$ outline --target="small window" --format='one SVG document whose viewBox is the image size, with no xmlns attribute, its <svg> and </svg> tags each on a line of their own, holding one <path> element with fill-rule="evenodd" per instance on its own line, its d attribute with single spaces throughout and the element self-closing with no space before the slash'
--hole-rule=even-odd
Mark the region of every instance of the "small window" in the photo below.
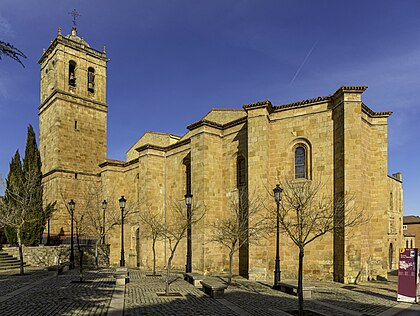
<svg viewBox="0 0 420 316">
<path fill-rule="evenodd" d="M 307 168 L 306 155 L 306 151 L 304 147 L 302 146 L 298 146 L 295 150 L 295 162 L 294 160 L 295 168 L 295 179 L 303 179 L 307 178 L 307 171 L 306 173 Z"/>
<path fill-rule="evenodd" d="M 393 208 L 393 194 L 394 193 L 390 192 L 390 209 L 392 212 Z"/>
<path fill-rule="evenodd" d="M 76 120 L 74 124 L 74 128 L 76 131 L 78 127 L 78 123 Z"/>
<path fill-rule="evenodd" d="M 188 159 L 184 161 L 186 176 L 186 194 L 191 194 L 191 163 L 189 159 Z"/>
<path fill-rule="evenodd" d="M 78 174 L 76 172 L 74 175 L 75 180 L 76 179 L 78 179 Z"/>
<path fill-rule="evenodd" d="M 94 79 L 95 81 L 95 72 L 94 68 L 90 67 L 88 69 L 88 91 L 92 93 L 94 93 L 94 88 L 95 84 Z"/>
<path fill-rule="evenodd" d="M 69 64 L 69 86 L 74 87 L 76 87 L 76 76 L 75 72 L 76 68 L 76 63 L 74 61 L 70 61 Z"/>
<path fill-rule="evenodd" d="M 407 225 L 403 225 L 403 230 L 407 230 Z"/>
<path fill-rule="evenodd" d="M 246 162 L 244 157 L 238 157 L 237 162 L 237 187 L 239 188 L 246 185 Z"/>
</svg>

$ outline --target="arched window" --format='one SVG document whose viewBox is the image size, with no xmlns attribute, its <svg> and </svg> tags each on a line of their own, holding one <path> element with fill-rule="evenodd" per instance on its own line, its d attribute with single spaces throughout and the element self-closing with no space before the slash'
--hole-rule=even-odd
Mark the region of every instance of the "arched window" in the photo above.
<svg viewBox="0 0 420 316">
<path fill-rule="evenodd" d="M 389 248 L 389 269 L 392 269 L 393 263 L 393 245 L 394 244 L 390 243 Z"/>
<path fill-rule="evenodd" d="M 90 67 L 88 69 L 88 91 L 92 93 L 94 93 L 94 88 L 95 84 L 94 79 L 95 81 L 95 72 L 94 68 Z"/>
<path fill-rule="evenodd" d="M 305 147 L 301 146 L 299 146 L 295 148 L 294 162 L 295 170 L 295 179 L 303 179 L 307 178 L 307 162 L 306 151 Z"/>
<path fill-rule="evenodd" d="M 244 157 L 240 156 L 237 160 L 237 186 L 238 188 L 242 187 L 246 185 L 246 161 Z"/>
<path fill-rule="evenodd" d="M 394 193 L 390 192 L 390 209 L 392 212 L 393 208 L 393 194 Z"/>
<path fill-rule="evenodd" d="M 186 176 L 186 194 L 191 194 L 191 163 L 189 159 L 185 159 L 184 161 Z"/>
<path fill-rule="evenodd" d="M 69 86 L 76 87 L 76 77 L 75 73 L 76 67 L 76 63 L 74 61 L 70 61 L 69 64 L 69 81 L 68 79 Z"/>
</svg>

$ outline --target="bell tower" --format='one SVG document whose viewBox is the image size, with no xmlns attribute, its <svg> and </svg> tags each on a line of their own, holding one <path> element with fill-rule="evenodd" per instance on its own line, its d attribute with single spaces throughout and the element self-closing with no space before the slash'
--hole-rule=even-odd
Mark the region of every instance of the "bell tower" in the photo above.
<svg viewBox="0 0 420 316">
<path fill-rule="evenodd" d="M 108 60 L 105 51 L 99 51 L 93 48 L 82 38 L 77 35 L 75 24 L 69 35 L 63 36 L 60 29 L 56 38 L 43 53 L 39 61 L 41 70 L 39 117 L 39 139 L 42 167 L 44 190 L 44 202 L 50 202 L 57 201 L 57 209 L 51 223 L 51 233 L 57 233 L 59 229 L 68 234 L 69 215 L 66 209 L 67 199 L 72 199 L 76 201 L 76 208 L 80 208 L 86 186 L 96 186 L 100 180 L 100 171 L 99 164 L 105 160 L 106 154 L 107 105 L 106 100 L 106 64 Z"/>
</svg>

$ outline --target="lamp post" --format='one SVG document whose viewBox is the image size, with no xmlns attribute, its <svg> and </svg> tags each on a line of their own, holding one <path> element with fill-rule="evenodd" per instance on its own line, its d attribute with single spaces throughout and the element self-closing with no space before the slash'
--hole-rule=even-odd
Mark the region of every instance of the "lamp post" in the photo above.
<svg viewBox="0 0 420 316">
<path fill-rule="evenodd" d="M 105 214 L 107 205 L 107 201 L 104 199 L 102 203 L 103 214 L 103 218 L 102 233 L 101 231 L 102 235 L 102 244 L 105 245 Z"/>
<path fill-rule="evenodd" d="M 74 269 L 74 236 L 73 238 L 74 228 L 73 224 L 74 222 L 74 215 L 75 203 L 72 198 L 72 200 L 69 203 L 69 207 L 71 215 L 71 242 L 70 262 L 70 269 Z"/>
<path fill-rule="evenodd" d="M 186 273 L 191 273 L 192 271 L 192 255 L 191 234 L 191 214 L 192 194 L 188 193 L 185 196 L 185 201 L 187 208 L 187 219 L 188 223 L 187 230 L 187 246 L 186 265 Z"/>
<path fill-rule="evenodd" d="M 279 210 L 281 198 L 281 195 L 283 190 L 278 183 L 274 189 L 273 189 L 275 201 L 276 203 L 277 209 L 276 216 L 277 214 L 276 221 L 276 254 L 275 263 L 274 280 L 274 284 L 273 288 L 279 288 L 280 284 L 279 285 L 281 278 L 280 263 L 279 248 Z"/>
<path fill-rule="evenodd" d="M 119 200 L 119 205 L 121 209 L 121 252 L 120 263 L 120 267 L 125 267 L 124 250 L 124 210 L 126 202 L 126 200 L 123 195 Z"/>
</svg>

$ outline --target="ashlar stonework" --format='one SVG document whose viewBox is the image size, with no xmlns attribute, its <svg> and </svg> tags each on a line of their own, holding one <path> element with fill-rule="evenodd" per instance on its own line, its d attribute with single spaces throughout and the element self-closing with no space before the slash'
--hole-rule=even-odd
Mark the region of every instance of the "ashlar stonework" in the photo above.
<svg viewBox="0 0 420 316">
<path fill-rule="evenodd" d="M 340 198 L 349 191 L 354 195 L 356 207 L 363 210 L 369 219 L 362 224 L 345 230 L 344 236 L 327 235 L 307 246 L 305 256 L 305 278 L 337 280 L 343 282 L 352 282 L 357 278 L 363 279 L 385 277 L 388 270 L 396 268 L 398 251 L 402 241 L 402 174 L 388 175 L 388 141 L 387 122 L 390 112 L 375 112 L 362 101 L 365 86 L 343 86 L 331 95 L 274 107 L 268 100 L 233 109 L 213 109 L 200 120 L 188 126 L 188 132 L 182 136 L 162 133 L 146 132 L 127 152 L 125 162 L 106 158 L 107 105 L 106 100 L 106 53 L 91 48 L 87 42 L 78 36 L 74 27 L 70 35 L 64 36 L 60 33 L 41 57 L 41 97 L 39 109 L 40 147 L 43 165 L 45 202 L 57 201 L 58 209 L 50 223 L 51 234 L 70 233 L 70 219 L 67 204 L 70 199 L 76 201 L 76 216 L 80 216 L 91 204 L 85 192 L 94 190 L 108 201 L 108 207 L 118 208 L 118 198 L 123 195 L 127 200 L 127 207 L 136 211 L 124 221 L 124 242 L 127 265 L 149 270 L 153 264 L 151 240 L 145 237 L 145 228 L 140 222 L 139 213 L 149 209 L 161 216 L 162 222 L 170 223 L 173 218 L 173 204 L 182 201 L 189 187 L 195 203 L 206 207 L 205 217 L 192 227 L 192 270 L 207 274 L 227 271 L 229 259 L 227 251 L 217 244 L 210 243 L 211 228 L 209 223 L 225 214 L 231 197 L 241 186 L 246 185 L 250 199 L 257 194 L 267 201 L 273 200 L 268 188 L 273 188 L 279 179 L 294 179 L 296 167 L 295 152 L 298 147 L 304 148 L 305 154 L 304 172 L 306 180 L 323 180 L 326 192 L 333 198 Z M 234 256 L 234 272 L 255 279 L 273 276 L 275 251 L 275 234 L 257 245 L 247 244 Z M 286 236 L 281 236 L 281 269 L 283 278 L 294 278 L 297 274 L 298 250 Z M 110 263 L 118 265 L 120 257 L 120 224 L 106 237 L 110 247 Z M 161 238 L 157 243 L 157 266 L 162 270 L 169 254 L 167 241 Z M 175 269 L 185 270 L 186 242 L 182 241 L 172 263 Z M 239 161 L 246 162 L 239 181 Z"/>
</svg>

